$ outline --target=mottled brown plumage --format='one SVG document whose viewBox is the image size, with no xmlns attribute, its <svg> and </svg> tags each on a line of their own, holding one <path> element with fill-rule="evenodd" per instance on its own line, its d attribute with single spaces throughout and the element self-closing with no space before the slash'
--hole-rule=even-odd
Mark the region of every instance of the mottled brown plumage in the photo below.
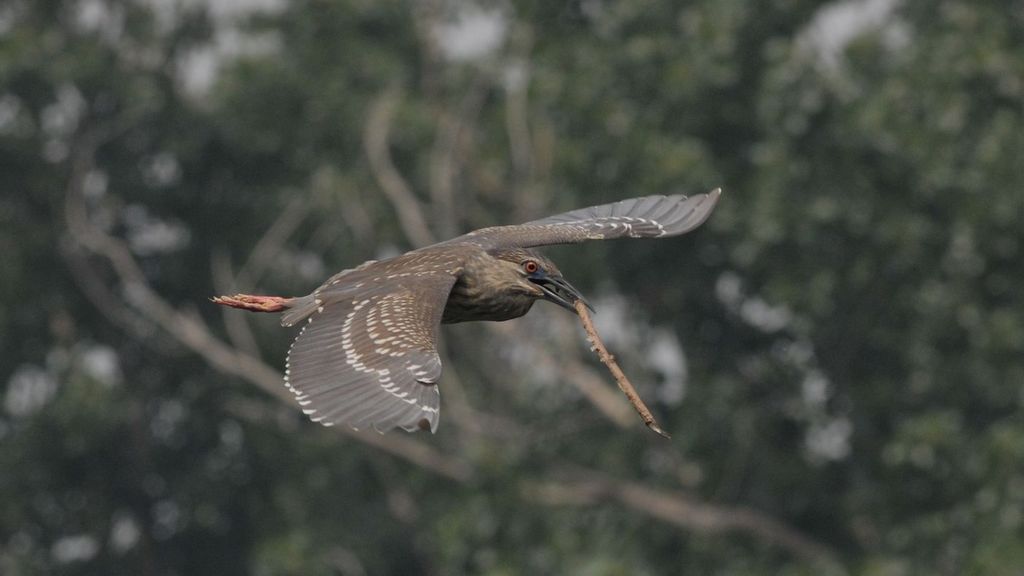
<svg viewBox="0 0 1024 576">
<path fill-rule="evenodd" d="M 439 395 L 436 384 L 442 369 L 436 346 L 439 324 L 481 320 L 501 321 L 524 316 L 538 299 L 546 299 L 570 310 L 581 297 L 552 262 L 529 247 L 625 237 L 669 237 L 696 229 L 710 214 L 720 194 L 719 190 L 690 198 L 678 195 L 642 197 L 565 213 L 520 225 L 486 228 L 383 261 L 371 261 L 334 275 L 308 296 L 293 298 L 242 295 L 214 298 L 217 303 L 253 311 L 283 312 L 282 325 L 289 326 L 307 320 L 288 353 L 285 382 L 311 419 L 328 426 L 341 423 L 357 428 L 372 427 L 381 432 L 394 428 L 436 430 L 439 419 Z"/>
</svg>

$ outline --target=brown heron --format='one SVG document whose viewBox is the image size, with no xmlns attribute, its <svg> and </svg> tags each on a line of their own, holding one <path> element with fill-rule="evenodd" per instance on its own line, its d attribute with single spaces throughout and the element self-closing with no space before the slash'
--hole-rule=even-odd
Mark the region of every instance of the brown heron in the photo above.
<svg viewBox="0 0 1024 576">
<path fill-rule="evenodd" d="M 440 324 L 482 320 L 502 321 L 524 316 L 537 300 L 546 300 L 573 311 L 576 300 L 584 301 L 579 291 L 566 281 L 554 263 L 531 248 L 538 246 L 617 238 L 654 238 L 675 236 L 691 231 L 707 219 L 720 196 L 719 190 L 691 197 L 680 195 L 642 197 L 576 210 L 519 225 L 488 227 L 389 259 L 369 262 L 334 275 L 308 296 L 294 297 L 239 295 L 213 298 L 216 303 L 252 311 L 283 312 L 281 322 L 285 327 L 307 320 L 288 352 L 284 381 L 311 419 L 326 426 L 345 424 L 357 429 L 370 427 L 382 433 L 395 427 L 436 431 L 439 419 L 439 393 L 436 385 L 442 370 L 436 344 Z"/>
</svg>

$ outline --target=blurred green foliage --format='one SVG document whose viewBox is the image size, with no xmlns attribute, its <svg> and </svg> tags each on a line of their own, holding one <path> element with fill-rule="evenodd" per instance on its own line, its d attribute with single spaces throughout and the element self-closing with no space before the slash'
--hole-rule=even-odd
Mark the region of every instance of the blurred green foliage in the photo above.
<svg viewBox="0 0 1024 576">
<path fill-rule="evenodd" d="M 246 15 L 196 2 L 9 0 L 0 9 L 0 411 L 0 571 L 4 574 L 821 574 L 1019 574 L 1024 560 L 1024 267 L 1024 4 L 1018 0 L 578 2 L 430 2 L 297 0 Z M 255 245 L 291 205 L 307 207 L 303 221 L 246 291 L 304 294 L 335 270 L 412 246 L 367 157 L 368 125 L 389 93 L 395 103 L 388 148 L 438 237 L 632 196 L 726 188 L 716 213 L 701 230 L 683 239 L 566 247 L 551 251 L 573 283 L 627 313 L 621 336 L 606 334 L 674 438 L 670 445 L 637 428 L 618 429 L 557 372 L 479 325 L 448 328 L 441 431 L 416 439 L 471 465 L 472 475 L 458 482 L 309 422 L 246 382 L 219 372 L 139 314 L 107 261 L 79 247 L 68 229 L 65 200 L 83 141 L 99 138 L 94 167 L 82 183 L 92 222 L 130 246 L 150 285 L 168 302 L 227 334 L 220 311 L 209 306 L 218 254 L 241 268 Z M 536 497 L 538 483 L 571 476 L 577 468 L 773 518 L 831 551 L 826 568 L 754 532 L 678 526 L 603 494 Z M 591 363 L 571 324 L 527 317 L 519 334 Z M 685 387 L 673 397 L 644 350 L 664 341 L 686 353 Z M 279 366 L 291 334 L 260 317 L 251 324 L 261 356 Z M 475 429 L 450 408 L 456 402 L 483 413 L 484 430 Z"/>
</svg>

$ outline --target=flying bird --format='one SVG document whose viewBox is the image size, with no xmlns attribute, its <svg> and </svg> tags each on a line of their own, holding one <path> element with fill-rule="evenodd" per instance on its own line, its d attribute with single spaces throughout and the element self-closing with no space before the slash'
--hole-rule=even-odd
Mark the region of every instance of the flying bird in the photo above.
<svg viewBox="0 0 1024 576">
<path fill-rule="evenodd" d="M 386 260 L 368 261 L 357 267 L 337 273 L 308 295 L 294 298 L 242 294 L 212 298 L 218 304 L 257 312 L 283 312 L 281 324 L 288 327 L 305 321 L 288 354 L 284 381 L 310 419 L 326 426 L 344 424 L 356 429 L 372 428 L 382 433 L 396 427 L 409 431 L 438 429 L 440 396 L 437 385 L 442 369 L 437 347 L 439 324 L 472 321 L 504 321 L 525 315 L 538 300 L 545 300 L 574 312 L 575 301 L 585 301 L 552 261 L 532 249 L 539 246 L 618 238 L 656 238 L 677 236 L 695 229 L 707 219 L 720 197 L 720 188 L 709 193 L 688 197 L 681 195 L 641 197 L 567 212 L 519 225 L 488 227 Z"/>
</svg>

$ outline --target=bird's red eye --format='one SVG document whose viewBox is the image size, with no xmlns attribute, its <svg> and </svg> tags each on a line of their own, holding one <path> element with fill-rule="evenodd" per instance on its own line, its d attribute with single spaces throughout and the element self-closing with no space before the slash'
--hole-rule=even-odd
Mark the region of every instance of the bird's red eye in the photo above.
<svg viewBox="0 0 1024 576">
<path fill-rule="evenodd" d="M 523 264 L 523 268 L 527 273 L 532 274 L 538 271 L 539 267 L 536 261 L 528 260 Z"/>
</svg>

